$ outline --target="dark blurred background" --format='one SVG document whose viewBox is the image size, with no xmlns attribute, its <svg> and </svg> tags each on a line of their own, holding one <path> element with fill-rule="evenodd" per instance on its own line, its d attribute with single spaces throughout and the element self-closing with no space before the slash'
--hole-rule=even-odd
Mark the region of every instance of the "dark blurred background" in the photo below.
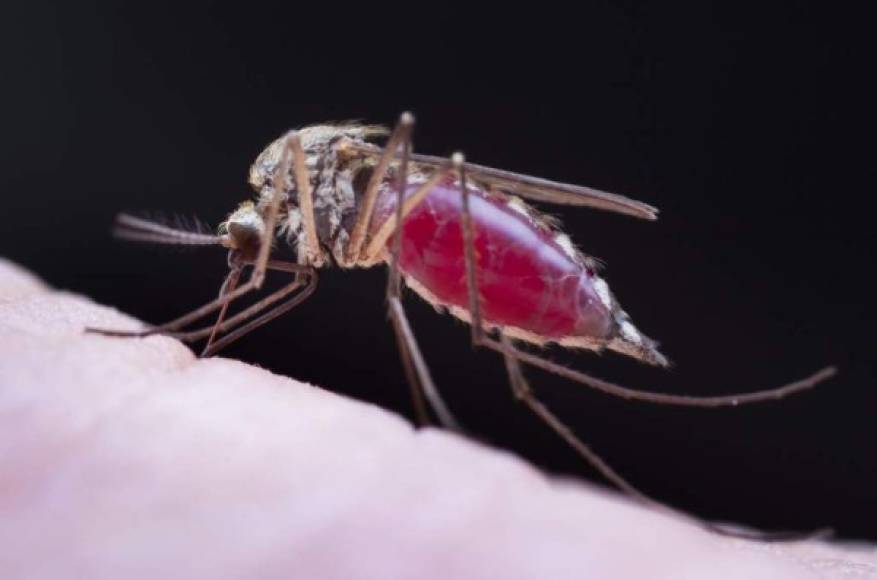
<svg viewBox="0 0 877 580">
<path fill-rule="evenodd" d="M 661 207 L 661 220 L 652 224 L 596 211 L 549 207 L 584 251 L 606 260 L 608 282 L 642 330 L 660 340 L 675 365 L 668 373 L 611 355 L 549 353 L 588 372 L 634 387 L 698 395 L 757 389 L 796 379 L 832 362 L 841 376 L 812 392 L 777 403 L 718 410 L 682 409 L 616 400 L 532 369 L 528 374 L 543 399 L 630 480 L 663 501 L 708 518 L 736 520 L 770 528 L 810 529 L 830 524 L 846 537 L 876 537 L 877 421 L 871 268 L 875 237 L 870 208 L 874 185 L 856 174 L 873 164 L 855 146 L 862 120 L 854 113 L 858 78 L 871 73 L 856 67 L 852 15 L 801 8 L 718 9 L 704 2 L 674 8 L 612 2 L 592 2 L 575 14 L 503 10 L 489 17 L 416 3 L 392 13 L 327 5 L 321 9 L 251 3 L 246 10 L 209 5 L 167 8 L 60 3 L 7 7 L 3 25 L 2 217 L 0 253 L 35 271 L 55 286 L 86 295 L 151 322 L 165 321 L 214 296 L 224 273 L 224 254 L 216 249 L 180 250 L 118 242 L 108 236 L 113 215 L 121 209 L 196 215 L 213 226 L 248 195 L 247 168 L 263 146 L 289 128 L 330 120 L 360 119 L 391 125 L 403 109 L 417 114 L 416 150 L 440 155 L 461 149 L 474 162 L 628 194 Z M 385 270 L 326 271 L 316 296 L 288 316 L 254 333 L 223 353 L 410 416 L 411 408 L 383 298 Z M 436 379 L 455 413 L 481 438 L 555 472 L 600 481 L 565 445 L 511 398 L 500 359 L 488 352 L 472 352 L 464 325 L 436 314 L 409 291 L 410 315 Z"/>
</svg>

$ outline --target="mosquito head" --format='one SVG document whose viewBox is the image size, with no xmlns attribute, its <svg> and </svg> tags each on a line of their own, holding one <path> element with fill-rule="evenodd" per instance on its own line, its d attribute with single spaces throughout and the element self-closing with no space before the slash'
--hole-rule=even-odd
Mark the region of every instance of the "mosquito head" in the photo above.
<svg viewBox="0 0 877 580">
<path fill-rule="evenodd" d="M 258 252 L 261 237 L 265 229 L 265 224 L 263 218 L 256 205 L 251 201 L 245 201 L 234 212 L 229 215 L 228 219 L 219 226 L 219 235 L 221 236 L 223 245 L 231 249 L 238 250 L 245 256 L 255 256 Z"/>
</svg>

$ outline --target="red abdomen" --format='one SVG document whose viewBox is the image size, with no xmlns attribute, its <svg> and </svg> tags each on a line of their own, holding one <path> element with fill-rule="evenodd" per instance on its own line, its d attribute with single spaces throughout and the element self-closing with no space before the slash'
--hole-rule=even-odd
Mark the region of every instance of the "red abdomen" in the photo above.
<svg viewBox="0 0 877 580">
<path fill-rule="evenodd" d="M 510 205 L 506 197 L 470 188 L 470 208 L 475 234 L 474 241 L 481 312 L 485 321 L 495 325 L 515 327 L 546 338 L 555 339 L 574 336 L 608 338 L 613 331 L 612 315 L 606 298 L 601 298 L 595 287 L 596 276 L 567 244 L 558 241 L 556 233 L 531 218 L 522 207 Z M 404 223 L 400 268 L 415 290 L 426 290 L 438 304 L 459 307 L 468 311 L 468 303 L 459 184 L 447 181 L 437 187 L 413 210 Z M 373 224 L 375 229 L 395 210 L 396 194 L 387 188 L 379 198 Z M 407 194 L 413 193 L 418 185 L 410 185 Z"/>
</svg>

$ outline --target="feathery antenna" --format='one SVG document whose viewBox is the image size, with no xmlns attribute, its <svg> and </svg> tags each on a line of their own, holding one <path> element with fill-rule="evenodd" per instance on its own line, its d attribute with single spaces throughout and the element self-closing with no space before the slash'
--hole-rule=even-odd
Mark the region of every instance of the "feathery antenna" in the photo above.
<svg viewBox="0 0 877 580">
<path fill-rule="evenodd" d="M 178 227 L 173 227 L 127 214 L 122 213 L 117 215 L 112 232 L 115 237 L 125 240 L 173 245 L 222 245 L 222 237 L 212 234 L 208 234 L 201 231 L 188 231 L 182 224 Z M 195 227 L 199 230 L 203 228 L 197 221 Z"/>
</svg>

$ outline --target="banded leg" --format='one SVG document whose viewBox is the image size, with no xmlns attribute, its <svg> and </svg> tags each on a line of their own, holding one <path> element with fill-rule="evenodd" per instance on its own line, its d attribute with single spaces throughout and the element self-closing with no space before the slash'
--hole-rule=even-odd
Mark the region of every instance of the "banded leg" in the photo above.
<svg viewBox="0 0 877 580">
<path fill-rule="evenodd" d="M 296 182 L 302 189 L 302 197 L 311 198 L 309 179 L 300 175 L 306 169 L 303 162 L 303 154 L 299 136 L 296 132 L 290 132 L 278 168 L 273 176 L 269 199 L 263 213 L 264 228 L 259 241 L 258 253 L 252 264 L 253 268 L 247 282 L 178 318 L 167 323 L 141 331 L 120 331 L 108 329 L 87 328 L 86 331 L 110 336 L 127 337 L 143 337 L 155 334 L 168 334 L 176 332 L 217 310 L 221 310 L 233 301 L 248 293 L 261 287 L 268 267 L 272 239 L 276 228 L 279 211 L 286 189 L 286 177 L 290 170 L 290 154 L 297 154 L 299 160 L 293 166 Z M 303 217 L 303 225 L 306 229 L 306 239 L 309 240 L 316 235 L 307 231 L 314 228 L 314 221 L 311 208 L 311 215 Z"/>
</svg>

